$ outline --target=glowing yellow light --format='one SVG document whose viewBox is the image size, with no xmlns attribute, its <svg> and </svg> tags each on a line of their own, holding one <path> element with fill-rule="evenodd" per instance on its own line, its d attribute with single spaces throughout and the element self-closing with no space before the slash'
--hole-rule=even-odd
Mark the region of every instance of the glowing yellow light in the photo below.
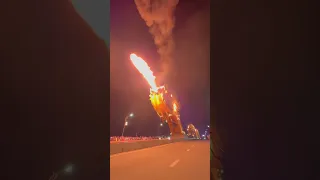
<svg viewBox="0 0 320 180">
<path fill-rule="evenodd" d="M 176 113 L 177 110 L 177 106 L 176 103 L 173 103 L 173 109 Z"/>
</svg>

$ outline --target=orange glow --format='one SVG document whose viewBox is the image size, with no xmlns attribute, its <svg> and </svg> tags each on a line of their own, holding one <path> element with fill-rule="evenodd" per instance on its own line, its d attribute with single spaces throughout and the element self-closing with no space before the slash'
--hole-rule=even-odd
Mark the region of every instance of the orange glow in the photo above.
<svg viewBox="0 0 320 180">
<path fill-rule="evenodd" d="M 130 60 L 131 60 L 133 64 L 146 80 L 150 86 L 150 93 L 149 97 L 152 105 L 163 123 L 166 122 L 166 123 L 175 121 L 175 123 L 179 125 L 177 126 L 172 127 L 172 124 L 169 124 L 171 133 L 170 134 L 174 133 L 175 134 L 183 134 L 178 111 L 179 109 L 179 105 L 177 101 L 173 95 L 168 93 L 168 92 L 163 84 L 163 86 L 157 86 L 156 82 L 156 78 L 147 63 L 140 57 L 135 54 L 131 53 L 133 54 L 130 54 Z M 172 104 L 167 104 L 165 98 L 167 94 L 172 98 L 173 102 Z"/>
<path fill-rule="evenodd" d="M 147 63 L 140 57 L 135 54 L 131 53 L 133 54 L 130 54 L 130 60 L 131 60 L 133 64 L 137 69 L 143 76 L 147 81 L 150 86 L 151 86 L 151 90 L 157 92 L 158 88 L 155 81 L 156 77 L 153 74 L 153 73 Z"/>
<path fill-rule="evenodd" d="M 177 106 L 176 103 L 173 103 L 173 109 L 176 113 L 177 110 Z"/>
</svg>

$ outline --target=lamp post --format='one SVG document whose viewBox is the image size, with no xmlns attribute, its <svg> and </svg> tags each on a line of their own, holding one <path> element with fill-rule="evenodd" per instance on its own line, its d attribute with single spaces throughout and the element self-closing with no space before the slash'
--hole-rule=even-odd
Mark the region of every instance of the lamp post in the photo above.
<svg viewBox="0 0 320 180">
<path fill-rule="evenodd" d="M 123 137 L 124 131 L 126 126 L 128 126 L 128 120 L 127 122 L 128 118 L 135 116 L 133 115 L 135 114 L 131 113 L 130 114 L 126 116 L 124 120 L 124 124 L 122 133 L 122 137 Z"/>
<path fill-rule="evenodd" d="M 160 123 L 160 126 L 158 128 L 158 135 L 159 137 L 161 133 L 160 132 L 160 128 L 163 127 L 163 123 Z"/>
</svg>

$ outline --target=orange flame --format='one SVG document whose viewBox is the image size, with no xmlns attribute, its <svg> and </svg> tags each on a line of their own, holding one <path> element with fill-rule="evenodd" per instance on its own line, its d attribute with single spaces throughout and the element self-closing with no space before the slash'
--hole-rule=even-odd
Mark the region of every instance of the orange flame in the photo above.
<svg viewBox="0 0 320 180">
<path fill-rule="evenodd" d="M 133 54 L 130 54 L 130 58 L 133 64 L 137 69 L 143 76 L 147 81 L 153 91 L 157 92 L 158 88 L 155 81 L 156 77 L 153 74 L 153 73 L 147 63 L 140 57 L 135 54 L 131 53 Z"/>
</svg>

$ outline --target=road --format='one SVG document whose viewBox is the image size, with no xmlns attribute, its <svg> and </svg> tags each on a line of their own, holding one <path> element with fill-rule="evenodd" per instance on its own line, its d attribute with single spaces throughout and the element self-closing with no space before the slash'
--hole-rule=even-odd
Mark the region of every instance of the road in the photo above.
<svg viewBox="0 0 320 180">
<path fill-rule="evenodd" d="M 209 141 L 201 140 L 199 141 L 190 141 L 180 142 L 134 151 L 117 154 L 110 156 L 110 180 L 176 180 L 180 179 L 187 180 L 210 180 L 210 145 Z"/>
</svg>

